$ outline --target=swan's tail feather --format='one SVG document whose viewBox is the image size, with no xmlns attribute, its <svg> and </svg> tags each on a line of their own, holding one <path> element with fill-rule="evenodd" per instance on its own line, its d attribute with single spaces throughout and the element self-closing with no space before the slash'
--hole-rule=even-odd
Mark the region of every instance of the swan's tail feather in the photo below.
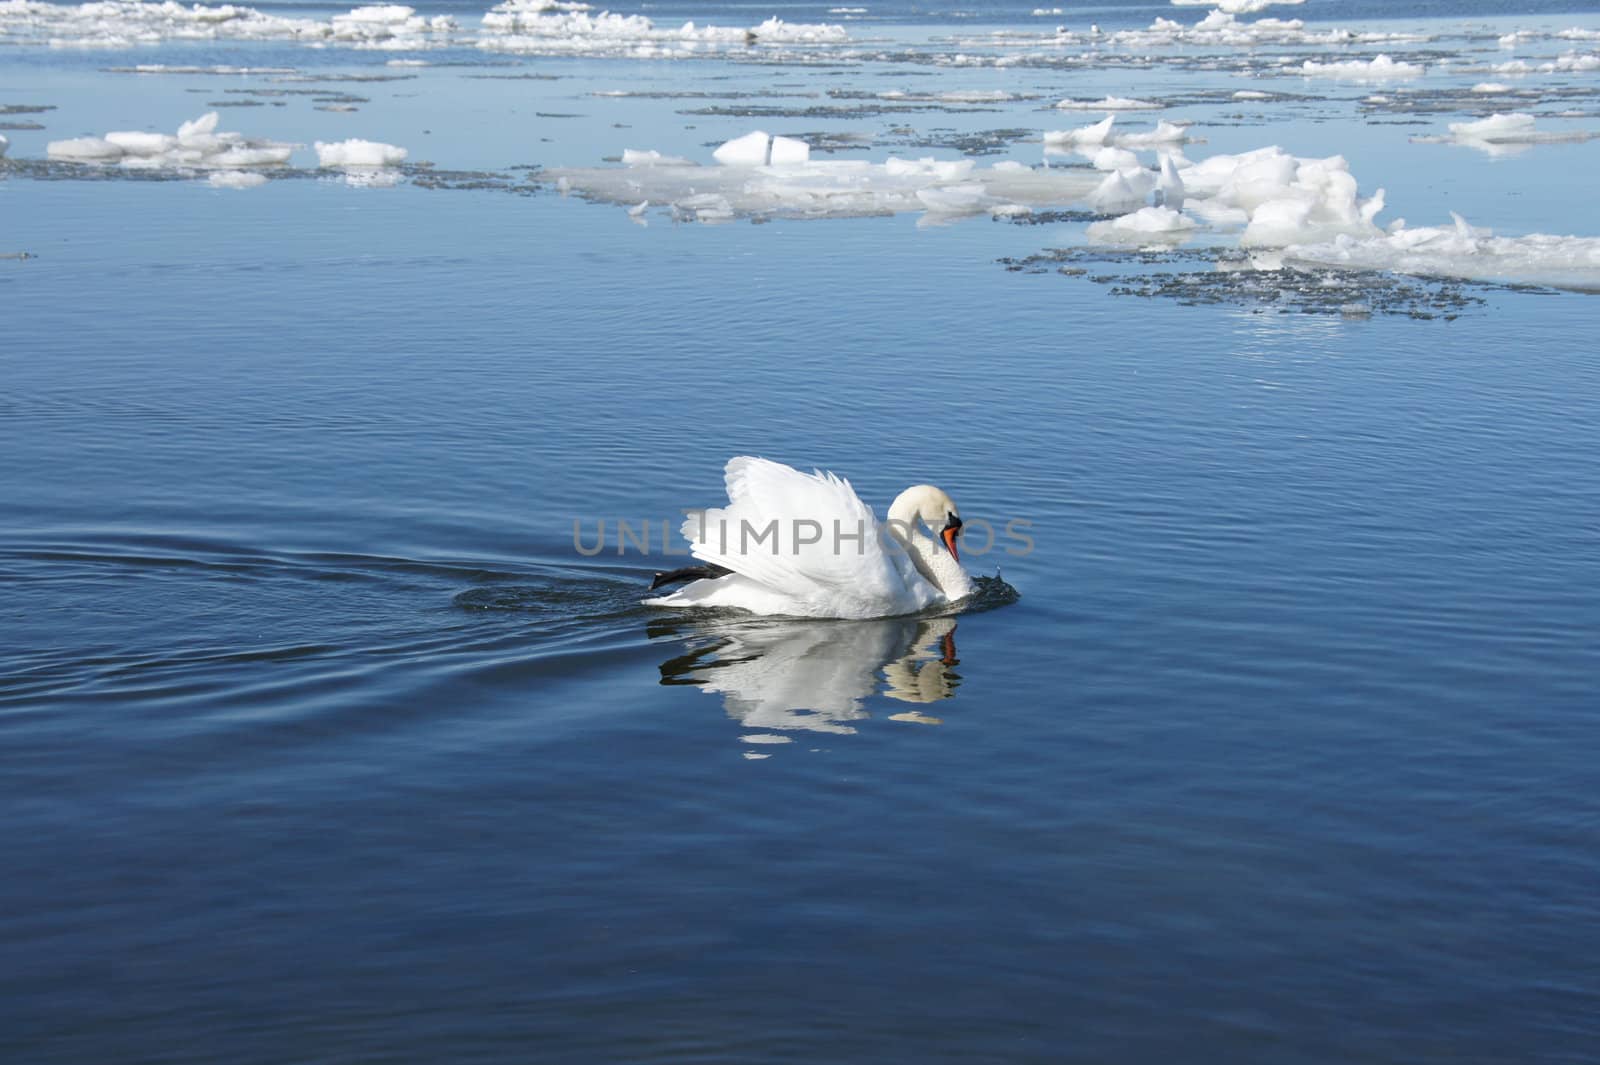
<svg viewBox="0 0 1600 1065">
<path fill-rule="evenodd" d="M 704 565 L 684 567 L 674 570 L 655 573 L 649 590 L 654 591 L 666 585 L 701 579 L 714 579 L 728 575 L 732 570 L 714 563 L 708 563 Z"/>
</svg>

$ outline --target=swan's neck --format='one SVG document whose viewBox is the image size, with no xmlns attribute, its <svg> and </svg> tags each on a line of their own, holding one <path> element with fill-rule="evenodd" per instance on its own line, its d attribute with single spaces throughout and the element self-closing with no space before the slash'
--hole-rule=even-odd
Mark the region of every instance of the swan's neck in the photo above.
<svg viewBox="0 0 1600 1065">
<path fill-rule="evenodd" d="M 922 531 L 920 514 L 913 509 L 900 506 L 898 501 L 888 514 L 891 533 L 904 548 L 918 572 L 931 583 L 951 602 L 964 598 L 971 593 L 973 586 L 970 577 L 959 563 L 939 543 Z"/>
</svg>

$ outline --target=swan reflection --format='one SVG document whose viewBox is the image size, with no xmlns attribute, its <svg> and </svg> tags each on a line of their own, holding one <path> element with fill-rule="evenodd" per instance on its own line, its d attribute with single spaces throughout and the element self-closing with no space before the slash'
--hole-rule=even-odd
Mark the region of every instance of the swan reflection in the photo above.
<svg viewBox="0 0 1600 1065">
<path fill-rule="evenodd" d="M 955 617 L 896 618 L 849 621 L 701 618 L 679 616 L 650 624 L 649 636 L 681 642 L 681 653 L 661 664 L 662 685 L 697 685 L 704 693 L 720 695 L 727 715 L 748 729 L 854 734 L 856 722 L 871 716 L 864 705 L 870 697 L 880 694 L 907 704 L 928 704 L 951 698 L 962 680 L 956 668 Z M 930 724 L 941 722 L 913 707 L 890 716 L 891 720 Z M 776 737 L 746 739 L 752 742 L 784 742 Z"/>
</svg>

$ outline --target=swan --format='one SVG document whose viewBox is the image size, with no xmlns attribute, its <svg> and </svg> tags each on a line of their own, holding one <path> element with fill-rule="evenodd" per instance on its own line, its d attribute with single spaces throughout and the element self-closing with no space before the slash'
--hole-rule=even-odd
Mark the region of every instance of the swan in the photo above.
<svg viewBox="0 0 1600 1065">
<path fill-rule="evenodd" d="M 956 544 L 963 525 L 956 505 L 945 492 L 931 485 L 910 486 L 895 499 L 882 525 L 847 481 L 829 472 L 806 473 L 764 458 L 737 456 L 726 463 L 725 480 L 729 502 L 725 507 L 690 512 L 681 529 L 693 556 L 705 564 L 657 574 L 650 590 L 681 581 L 690 582 L 669 594 L 644 600 L 646 605 L 665 607 L 732 607 L 763 615 L 858 619 L 911 614 L 937 604 L 958 602 L 973 593 L 973 582 L 960 563 Z M 921 528 L 938 531 L 937 542 Z"/>
</svg>

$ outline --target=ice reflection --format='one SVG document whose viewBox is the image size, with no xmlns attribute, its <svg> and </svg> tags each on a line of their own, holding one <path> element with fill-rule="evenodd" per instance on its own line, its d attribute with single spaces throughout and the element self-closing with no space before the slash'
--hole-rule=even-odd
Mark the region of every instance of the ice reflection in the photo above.
<svg viewBox="0 0 1600 1065">
<path fill-rule="evenodd" d="M 678 652 L 661 665 L 662 685 L 697 685 L 704 693 L 720 695 L 727 715 L 749 730 L 818 732 L 843 735 L 856 733 L 856 722 L 870 717 L 865 702 L 877 694 L 908 704 L 928 704 L 951 698 L 960 682 L 954 635 L 957 623 L 954 617 L 877 619 L 864 621 L 835 621 L 675 617 L 650 624 L 649 636 L 678 644 Z M 940 719 L 921 713 L 914 706 L 889 719 L 936 725 Z M 783 742 L 771 735 L 752 742 Z"/>
</svg>

